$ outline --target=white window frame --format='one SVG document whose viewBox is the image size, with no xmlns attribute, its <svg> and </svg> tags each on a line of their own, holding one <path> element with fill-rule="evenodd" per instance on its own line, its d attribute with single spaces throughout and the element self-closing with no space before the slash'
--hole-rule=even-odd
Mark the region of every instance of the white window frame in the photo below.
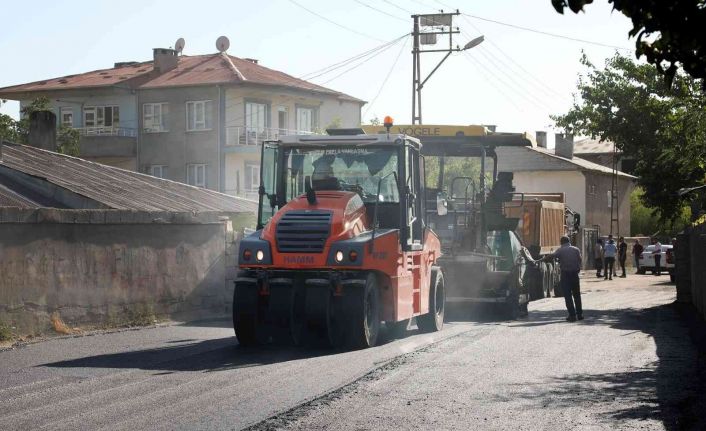
<svg viewBox="0 0 706 431">
<path fill-rule="evenodd" d="M 246 192 L 257 192 L 259 188 L 260 184 L 260 165 L 256 163 L 245 163 L 244 176 L 245 174 L 244 183 L 245 187 L 244 188 Z M 250 187 L 248 187 L 248 176 L 250 179 Z"/>
<path fill-rule="evenodd" d="M 161 178 L 165 178 L 164 173 L 165 175 L 165 168 L 168 166 L 164 165 L 150 165 L 149 168 L 149 174 L 154 177 Z"/>
<path fill-rule="evenodd" d="M 206 188 L 207 182 L 207 164 L 187 164 L 186 169 L 186 179 L 188 184 L 193 186 Z M 199 173 L 201 173 L 201 178 L 199 178 Z"/>
<path fill-rule="evenodd" d="M 143 103 L 143 131 L 146 133 L 155 133 L 168 132 L 169 130 L 167 124 L 166 124 L 168 116 L 168 103 L 164 102 L 157 103 Z"/>
<path fill-rule="evenodd" d="M 199 101 L 186 101 L 186 131 L 205 131 L 212 130 L 211 112 L 212 102 L 211 100 L 203 100 Z M 200 108 L 203 114 L 202 119 L 198 120 L 198 109 Z M 194 122 L 193 127 L 190 121 L 190 113 L 193 111 Z M 211 122 L 211 128 L 206 126 Z"/>
<path fill-rule="evenodd" d="M 269 124 L 268 117 L 269 105 L 266 103 L 254 101 L 246 101 L 245 106 L 245 125 L 248 132 L 264 133 Z"/>
<path fill-rule="evenodd" d="M 98 105 L 94 106 L 85 106 L 83 109 L 83 115 L 84 127 L 97 127 L 95 128 L 106 127 L 119 128 L 120 118 L 119 109 L 119 105 Z M 105 112 L 106 108 L 111 108 L 111 125 L 107 126 L 105 124 Z M 87 125 L 87 114 L 93 114 L 93 125 Z M 117 116 L 118 120 L 116 123 L 115 119 L 115 115 L 116 109 L 118 114 Z"/>
<path fill-rule="evenodd" d="M 73 127 L 73 108 L 71 107 L 61 107 L 60 110 L 60 125 L 66 127 Z M 68 115 L 70 116 L 70 120 L 69 121 L 65 121 L 64 115 Z"/>
<path fill-rule="evenodd" d="M 314 107 L 308 106 L 297 106 L 295 111 L 296 117 L 296 130 L 299 132 L 314 132 L 318 125 L 317 117 L 318 113 L 318 109 Z M 309 112 L 309 127 L 302 127 L 303 114 L 304 110 Z"/>
</svg>

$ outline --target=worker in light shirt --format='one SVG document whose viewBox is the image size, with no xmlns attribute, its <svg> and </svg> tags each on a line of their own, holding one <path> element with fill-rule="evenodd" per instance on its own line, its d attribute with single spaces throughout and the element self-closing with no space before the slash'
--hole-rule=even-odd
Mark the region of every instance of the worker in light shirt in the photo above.
<svg viewBox="0 0 706 431">
<path fill-rule="evenodd" d="M 609 235 L 607 242 L 604 247 L 604 262 L 604 280 L 611 280 L 615 272 L 614 265 L 615 267 L 615 261 L 618 250 L 612 235 Z"/>
</svg>

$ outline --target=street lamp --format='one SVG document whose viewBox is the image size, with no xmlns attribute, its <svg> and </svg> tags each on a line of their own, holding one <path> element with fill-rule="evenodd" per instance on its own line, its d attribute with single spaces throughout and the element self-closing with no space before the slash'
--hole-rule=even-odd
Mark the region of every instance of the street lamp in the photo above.
<svg viewBox="0 0 706 431">
<path fill-rule="evenodd" d="M 462 50 L 464 51 L 470 49 L 479 45 L 484 41 L 484 36 L 482 35 L 470 41 L 464 46 Z"/>
</svg>

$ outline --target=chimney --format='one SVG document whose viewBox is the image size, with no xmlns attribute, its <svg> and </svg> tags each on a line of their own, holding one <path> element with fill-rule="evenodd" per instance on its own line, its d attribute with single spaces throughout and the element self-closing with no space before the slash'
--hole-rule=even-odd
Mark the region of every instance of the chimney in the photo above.
<svg viewBox="0 0 706 431">
<path fill-rule="evenodd" d="M 178 53 L 175 49 L 159 48 L 154 48 L 153 51 L 154 66 L 154 70 L 160 73 L 164 73 L 169 71 L 177 67 L 178 61 Z"/>
<path fill-rule="evenodd" d="M 545 131 L 536 131 L 536 138 L 537 146 L 546 149 L 547 147 L 547 132 Z"/>
<path fill-rule="evenodd" d="M 555 136 L 555 155 L 569 159 L 573 159 L 574 145 L 574 139 L 572 134 L 560 134 L 556 133 Z"/>
<path fill-rule="evenodd" d="M 56 138 L 56 115 L 50 111 L 35 111 L 30 114 L 29 137 L 28 136 L 29 145 L 39 148 L 51 151 L 57 151 Z"/>
<path fill-rule="evenodd" d="M 258 59 L 248 58 L 244 58 L 244 60 L 248 61 L 255 64 L 258 64 Z"/>
</svg>

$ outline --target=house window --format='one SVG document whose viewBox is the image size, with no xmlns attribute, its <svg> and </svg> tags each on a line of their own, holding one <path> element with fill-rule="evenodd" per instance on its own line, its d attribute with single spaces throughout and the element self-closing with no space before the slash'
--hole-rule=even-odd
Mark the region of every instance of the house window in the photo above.
<svg viewBox="0 0 706 431">
<path fill-rule="evenodd" d="M 279 106 L 278 109 L 278 126 L 280 134 L 287 134 L 286 130 L 288 129 L 288 112 L 286 107 L 284 106 Z"/>
<path fill-rule="evenodd" d="M 194 186 L 201 187 L 206 187 L 206 164 L 188 164 L 187 167 L 187 183 Z"/>
<path fill-rule="evenodd" d="M 166 166 L 164 165 L 150 165 L 148 171 L 151 176 L 153 176 L 159 178 L 165 178 L 166 170 Z"/>
<path fill-rule="evenodd" d="M 260 166 L 257 164 L 245 164 L 245 188 L 246 192 L 257 192 L 260 185 Z"/>
<path fill-rule="evenodd" d="M 186 103 L 187 119 L 187 131 L 210 130 L 212 127 L 212 102 L 209 100 L 205 101 L 191 101 Z"/>
<path fill-rule="evenodd" d="M 119 106 L 91 106 L 84 108 L 84 127 L 119 127 Z"/>
<path fill-rule="evenodd" d="M 60 111 L 60 122 L 61 126 L 68 127 L 73 127 L 73 109 L 70 107 L 62 107 Z"/>
<path fill-rule="evenodd" d="M 596 194 L 596 186 L 594 185 L 589 185 L 588 188 L 588 194 L 592 196 L 595 196 Z"/>
<path fill-rule="evenodd" d="M 315 116 L 316 110 L 312 108 L 308 108 L 298 107 L 296 110 L 296 122 L 298 131 L 307 132 L 313 132 L 316 126 Z"/>
<path fill-rule="evenodd" d="M 268 124 L 267 117 L 268 105 L 261 103 L 247 102 L 245 106 L 245 125 L 249 132 L 250 131 L 259 133 L 263 133 Z"/>
<path fill-rule="evenodd" d="M 145 103 L 143 106 L 143 128 L 144 132 L 149 133 L 164 132 L 168 131 L 167 121 L 168 109 L 168 103 Z"/>
</svg>

